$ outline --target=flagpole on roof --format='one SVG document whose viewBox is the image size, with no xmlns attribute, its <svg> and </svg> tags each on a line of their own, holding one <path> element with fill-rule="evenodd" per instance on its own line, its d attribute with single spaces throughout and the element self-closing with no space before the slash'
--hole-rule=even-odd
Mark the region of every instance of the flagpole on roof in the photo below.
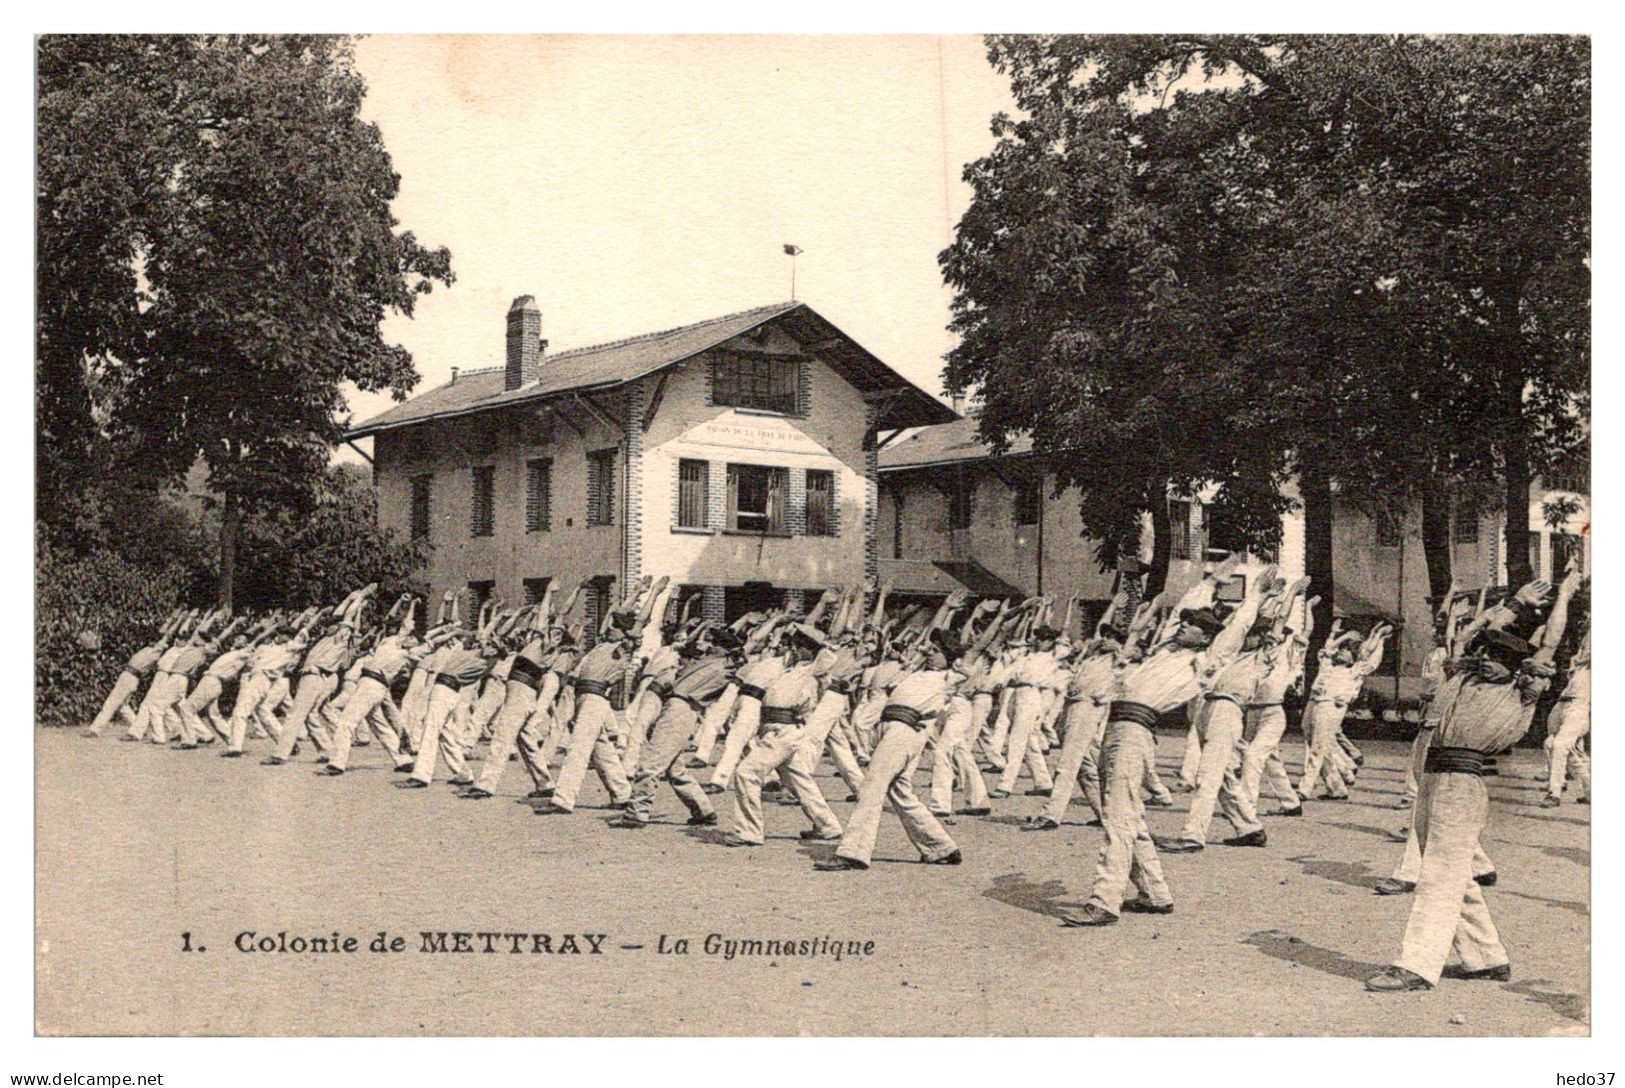
<svg viewBox="0 0 1625 1088">
<path fill-rule="evenodd" d="M 796 258 L 802 251 L 799 247 L 792 244 L 783 244 L 783 252 L 791 257 L 791 286 L 790 297 L 791 301 L 796 301 Z"/>
</svg>

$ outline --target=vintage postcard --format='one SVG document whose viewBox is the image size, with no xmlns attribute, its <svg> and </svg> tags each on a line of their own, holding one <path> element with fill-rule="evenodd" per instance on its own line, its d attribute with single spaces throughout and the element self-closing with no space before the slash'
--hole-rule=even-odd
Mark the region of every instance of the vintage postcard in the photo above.
<svg viewBox="0 0 1625 1088">
<path fill-rule="evenodd" d="M 1585 1036 L 1591 1033 L 1591 39 L 1578 35 L 1133 35 L 423 36 L 46 34 L 35 39 L 35 1033 L 41 1036 Z"/>
</svg>

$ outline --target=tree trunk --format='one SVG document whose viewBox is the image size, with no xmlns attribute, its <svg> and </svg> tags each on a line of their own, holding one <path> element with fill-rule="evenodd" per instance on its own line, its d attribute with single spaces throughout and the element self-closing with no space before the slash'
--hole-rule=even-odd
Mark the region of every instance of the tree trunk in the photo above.
<svg viewBox="0 0 1625 1088">
<path fill-rule="evenodd" d="M 1433 479 L 1426 488 L 1422 500 L 1422 540 L 1431 597 L 1437 600 L 1449 591 L 1453 573 L 1453 559 L 1449 517 L 1450 513 L 1448 490 L 1440 483 Z"/>
<path fill-rule="evenodd" d="M 1152 558 L 1147 573 L 1144 592 L 1146 599 L 1152 599 L 1162 592 L 1166 586 L 1171 559 L 1171 527 L 1166 496 L 1167 487 L 1165 481 L 1159 481 L 1155 489 L 1151 509 L 1153 540 Z"/>
<path fill-rule="evenodd" d="M 1494 297 L 1499 318 L 1494 348 L 1500 353 L 1499 370 L 1501 397 L 1502 452 L 1505 489 L 1505 508 L 1503 522 L 1504 550 L 1509 586 L 1515 589 L 1533 578 L 1528 552 L 1528 513 L 1530 493 L 1530 459 L 1523 400 L 1526 381 L 1522 355 L 1522 342 L 1518 327 L 1522 284 L 1521 278 L 1512 278 Z"/>
<path fill-rule="evenodd" d="M 1313 684 L 1318 662 L 1318 653 L 1330 628 L 1334 607 L 1333 505 L 1330 476 L 1319 464 L 1309 460 L 1301 466 L 1299 482 L 1304 509 L 1305 535 L 1305 574 L 1311 579 L 1307 595 L 1320 597 L 1313 616 L 1314 629 L 1305 664 L 1305 691 Z"/>
<path fill-rule="evenodd" d="M 229 609 L 233 607 L 235 572 L 236 542 L 239 514 L 237 495 L 233 487 L 229 485 L 225 488 L 222 503 L 222 516 L 219 543 L 220 547 L 218 585 L 218 606 Z"/>
<path fill-rule="evenodd" d="M 1517 588 L 1532 580 L 1533 572 L 1529 559 L 1528 512 L 1530 500 L 1530 470 L 1527 438 L 1523 429 L 1521 394 L 1520 388 L 1515 416 L 1508 419 L 1503 448 L 1505 491 L 1504 549 L 1509 587 Z M 1511 412 L 1514 406 L 1509 405 L 1507 411 Z"/>
</svg>

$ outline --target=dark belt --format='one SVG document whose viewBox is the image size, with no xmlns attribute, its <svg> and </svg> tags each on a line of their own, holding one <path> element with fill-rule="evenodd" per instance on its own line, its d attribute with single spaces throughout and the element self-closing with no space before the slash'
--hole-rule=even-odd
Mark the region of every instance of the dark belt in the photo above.
<svg viewBox="0 0 1625 1088">
<path fill-rule="evenodd" d="M 913 708 L 899 704 L 888 704 L 883 709 L 880 720 L 900 722 L 917 731 L 923 729 L 925 715 Z"/>
<path fill-rule="evenodd" d="M 1425 758 L 1424 773 L 1434 774 L 1445 773 L 1459 773 L 1485 777 L 1498 775 L 1494 758 L 1487 753 L 1475 749 L 1444 746 L 1434 746 L 1429 749 Z"/>
<path fill-rule="evenodd" d="M 1138 724 L 1149 730 L 1155 730 L 1161 716 L 1154 708 L 1140 703 L 1124 701 L 1113 701 L 1110 706 L 1108 721 L 1123 721 Z"/>
<path fill-rule="evenodd" d="M 508 677 L 509 681 L 516 681 L 521 683 L 535 691 L 539 691 L 546 674 L 546 670 L 534 661 L 522 656 L 517 656 L 513 660 Z"/>
<path fill-rule="evenodd" d="M 842 680 L 831 680 L 828 685 L 828 689 L 842 695 L 851 696 L 854 692 L 850 681 Z"/>
<path fill-rule="evenodd" d="M 437 675 L 434 682 L 439 685 L 444 686 L 455 692 L 461 690 L 464 685 L 460 678 L 452 674 L 448 674 L 443 673 Z"/>
<path fill-rule="evenodd" d="M 387 688 L 389 683 L 385 676 L 379 670 L 369 669 L 363 669 L 360 676 L 364 679 L 370 679 L 375 681 Z"/>
<path fill-rule="evenodd" d="M 706 709 L 705 705 L 697 698 L 693 696 L 673 692 L 670 697 L 671 699 L 683 702 L 693 709 L 697 715 L 703 715 Z"/>
<path fill-rule="evenodd" d="M 739 685 L 739 696 L 755 698 L 760 701 L 765 697 L 765 691 L 763 688 L 753 685 L 741 682 Z"/>
<path fill-rule="evenodd" d="M 1240 708 L 1244 707 L 1241 701 L 1235 696 L 1227 694 L 1215 693 L 1204 693 L 1203 698 L 1205 702 L 1226 701 L 1230 702 Z"/>
<path fill-rule="evenodd" d="M 574 688 L 577 694 L 592 694 L 608 699 L 611 686 L 609 681 L 592 680 L 578 677 L 574 681 Z"/>
<path fill-rule="evenodd" d="M 765 725 L 798 725 L 803 723 L 804 718 L 800 711 L 790 707 L 764 707 L 761 711 L 760 722 Z"/>
<path fill-rule="evenodd" d="M 648 692 L 663 700 L 668 699 L 672 697 L 672 688 L 670 684 L 661 682 L 652 682 L 648 687 Z"/>
<path fill-rule="evenodd" d="M 1255 703 L 1246 703 L 1244 709 L 1249 712 L 1260 711 L 1266 709 L 1284 706 L 1282 702 L 1276 701 L 1277 702 Z"/>
</svg>

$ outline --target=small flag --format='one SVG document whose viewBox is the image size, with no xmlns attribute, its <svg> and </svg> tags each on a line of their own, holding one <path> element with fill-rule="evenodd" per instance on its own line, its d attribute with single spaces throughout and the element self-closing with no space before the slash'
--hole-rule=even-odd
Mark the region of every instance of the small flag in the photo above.
<svg viewBox="0 0 1625 1088">
<path fill-rule="evenodd" d="M 782 251 L 787 255 L 794 257 L 804 252 L 798 247 L 791 244 L 785 244 Z"/>
</svg>

